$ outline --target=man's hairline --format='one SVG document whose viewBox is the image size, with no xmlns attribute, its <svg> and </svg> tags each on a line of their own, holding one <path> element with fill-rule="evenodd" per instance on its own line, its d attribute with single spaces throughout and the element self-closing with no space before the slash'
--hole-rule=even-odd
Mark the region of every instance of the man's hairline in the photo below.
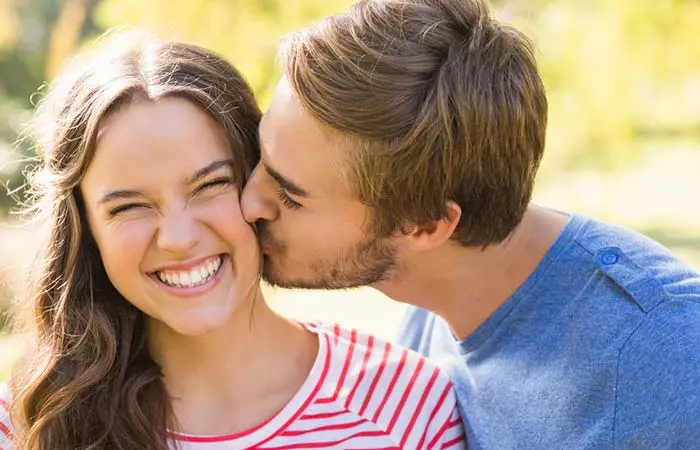
<svg viewBox="0 0 700 450">
<path fill-rule="evenodd" d="M 356 177 L 352 175 L 352 167 L 357 165 L 359 161 L 357 157 L 353 157 L 350 153 L 353 146 L 362 146 L 366 145 L 366 140 L 359 136 L 354 136 L 350 133 L 345 132 L 334 127 L 318 118 L 308 106 L 302 97 L 295 88 L 294 83 L 287 81 L 291 93 L 295 98 L 301 107 L 303 112 L 313 119 L 319 127 L 323 136 L 334 149 L 332 161 L 333 165 L 339 173 L 343 183 L 358 201 L 360 200 L 359 191 L 357 184 Z M 263 125 L 272 105 L 268 109 L 262 116 L 258 126 L 258 137 L 261 156 L 261 163 L 266 167 L 272 168 L 277 174 L 282 175 L 284 179 L 290 179 L 277 167 L 271 167 L 266 163 L 262 161 L 262 155 L 267 154 L 261 138 Z M 284 79 L 288 79 L 287 75 L 283 73 L 280 83 Z M 293 183 L 300 187 L 298 183 Z"/>
</svg>

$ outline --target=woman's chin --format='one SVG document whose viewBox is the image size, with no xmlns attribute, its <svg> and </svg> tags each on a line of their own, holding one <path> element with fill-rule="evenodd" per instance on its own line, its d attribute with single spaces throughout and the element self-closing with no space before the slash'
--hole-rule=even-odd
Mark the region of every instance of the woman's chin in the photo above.
<svg viewBox="0 0 700 450">
<path fill-rule="evenodd" d="M 232 313 L 223 311 L 208 311 L 204 313 L 191 312 L 185 317 L 171 317 L 159 321 L 171 332 L 178 336 L 188 338 L 195 338 L 207 335 L 223 329 L 231 323 Z"/>
</svg>

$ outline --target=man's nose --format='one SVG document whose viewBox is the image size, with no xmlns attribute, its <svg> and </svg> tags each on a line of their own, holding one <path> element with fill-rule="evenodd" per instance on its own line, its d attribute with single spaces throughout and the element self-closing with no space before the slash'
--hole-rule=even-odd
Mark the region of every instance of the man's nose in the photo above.
<svg viewBox="0 0 700 450">
<path fill-rule="evenodd" d="M 264 168 L 259 163 L 248 180 L 243 190 L 241 198 L 241 207 L 245 220 L 250 223 L 254 223 L 260 220 L 274 220 L 277 216 L 279 211 L 275 199 L 274 188 L 265 182 Z"/>
</svg>

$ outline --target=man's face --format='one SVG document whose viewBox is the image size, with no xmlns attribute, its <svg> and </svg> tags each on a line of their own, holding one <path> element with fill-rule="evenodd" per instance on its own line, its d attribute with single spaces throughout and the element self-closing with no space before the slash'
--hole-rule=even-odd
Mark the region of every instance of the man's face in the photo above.
<svg viewBox="0 0 700 450">
<path fill-rule="evenodd" d="M 352 190 L 345 172 L 349 145 L 306 112 L 287 81 L 283 79 L 276 90 L 272 104 L 260 124 L 261 159 L 244 190 L 242 197 L 242 207 L 245 218 L 256 225 L 264 256 L 263 277 L 276 286 L 327 289 L 339 289 L 373 284 L 388 278 L 395 265 L 395 244 L 392 238 L 379 238 L 369 233 L 369 209 L 360 202 Z"/>
</svg>

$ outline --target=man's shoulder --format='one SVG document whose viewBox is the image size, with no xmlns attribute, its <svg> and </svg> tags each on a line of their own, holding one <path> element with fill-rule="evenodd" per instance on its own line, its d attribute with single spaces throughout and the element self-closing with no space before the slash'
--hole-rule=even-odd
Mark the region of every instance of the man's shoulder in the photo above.
<svg viewBox="0 0 700 450">
<path fill-rule="evenodd" d="M 649 235 L 631 228 L 579 216 L 575 216 L 580 222 L 585 223 L 584 229 L 573 240 L 591 256 L 604 257 L 606 252 L 610 251 L 622 253 L 640 267 L 649 269 L 652 273 L 658 273 L 664 271 L 679 271 L 686 275 L 698 275 L 697 271 L 693 270 L 669 249 Z M 608 265 L 616 258 L 607 258 Z M 607 261 L 598 261 L 604 263 Z"/>
<path fill-rule="evenodd" d="M 692 301 L 672 299 L 659 305 L 647 314 L 639 326 L 626 342 L 620 353 L 617 372 L 615 406 L 615 439 L 619 448 L 694 448 L 700 438 L 700 429 L 697 425 L 700 414 L 700 392 L 697 387 L 700 376 L 700 304 Z"/>
<path fill-rule="evenodd" d="M 687 370 L 693 371 L 695 380 L 700 380 L 700 301 L 681 297 L 674 297 L 658 305 L 647 313 L 624 344 L 620 353 L 621 377 L 631 376 L 638 371 L 663 371 L 667 375 L 679 374 Z M 698 405 L 700 408 L 700 391 L 698 391 Z M 654 373 L 652 377 L 657 378 L 658 374 Z"/>
<path fill-rule="evenodd" d="M 691 268 L 676 255 L 655 240 L 634 230 L 589 219 L 586 231 L 575 238 L 577 244 L 587 253 L 592 263 L 591 268 L 605 275 L 621 288 L 620 294 L 634 301 L 642 312 L 647 313 L 663 302 L 678 299 L 682 299 L 694 302 L 700 302 L 700 273 Z"/>
</svg>

